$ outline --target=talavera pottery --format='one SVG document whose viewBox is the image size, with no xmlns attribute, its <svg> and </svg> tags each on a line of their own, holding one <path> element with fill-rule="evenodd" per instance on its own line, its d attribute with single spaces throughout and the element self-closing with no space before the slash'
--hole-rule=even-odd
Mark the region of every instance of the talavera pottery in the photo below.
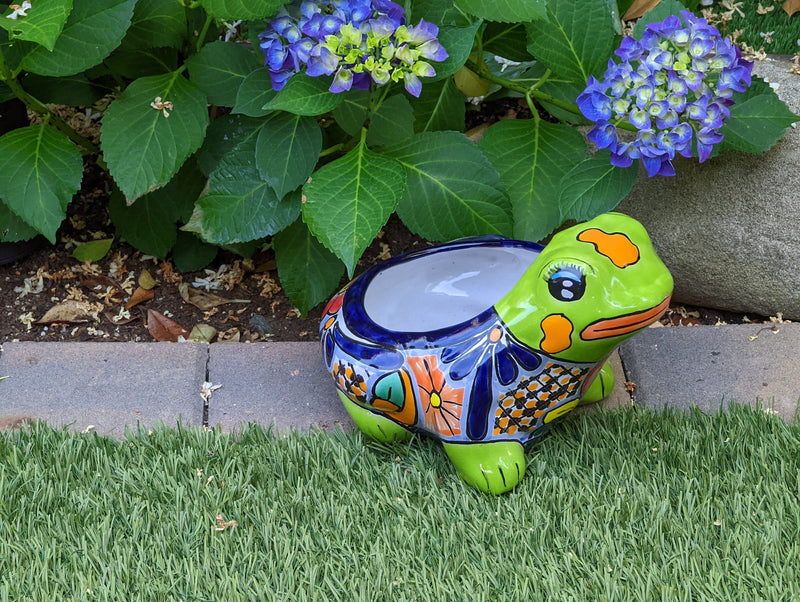
<svg viewBox="0 0 800 602">
<path fill-rule="evenodd" d="M 440 439 L 462 479 L 485 492 L 502 493 L 514 487 L 525 473 L 524 445 L 538 438 L 576 405 L 600 400 L 613 388 L 613 373 L 605 360 L 620 343 L 659 318 L 668 306 L 673 284 L 672 277 L 655 252 L 644 228 L 633 218 L 611 212 L 558 233 L 547 246 L 495 236 L 467 238 L 389 259 L 361 274 L 327 304 L 320 327 L 324 360 L 343 402 L 358 427 L 369 436 L 385 442 L 410 439 L 412 432 L 423 432 Z"/>
</svg>

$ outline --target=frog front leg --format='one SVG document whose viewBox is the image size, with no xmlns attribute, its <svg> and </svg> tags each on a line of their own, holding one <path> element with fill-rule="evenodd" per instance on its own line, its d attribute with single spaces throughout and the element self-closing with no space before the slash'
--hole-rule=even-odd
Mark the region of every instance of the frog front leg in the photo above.
<svg viewBox="0 0 800 602">
<path fill-rule="evenodd" d="M 470 485 L 486 493 L 501 494 L 509 491 L 514 488 L 524 475 L 525 467 L 524 447 L 517 441 L 500 441 L 487 443 L 449 443 L 443 442 L 444 448 L 462 479 Z"/>
<path fill-rule="evenodd" d="M 347 397 L 341 391 L 337 391 L 347 411 L 359 429 L 365 434 L 378 441 L 385 443 L 408 441 L 412 437 L 412 433 L 392 420 L 371 411 L 357 404 Z"/>
<path fill-rule="evenodd" d="M 612 366 L 607 359 L 603 364 L 602 367 L 592 383 L 581 398 L 579 402 L 580 405 L 597 402 L 610 395 L 614 387 L 615 379 Z"/>
</svg>

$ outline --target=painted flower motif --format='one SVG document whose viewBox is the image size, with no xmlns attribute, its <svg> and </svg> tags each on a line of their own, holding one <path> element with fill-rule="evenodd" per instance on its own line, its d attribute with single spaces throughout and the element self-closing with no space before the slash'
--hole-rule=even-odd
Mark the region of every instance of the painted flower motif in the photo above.
<svg viewBox="0 0 800 602">
<path fill-rule="evenodd" d="M 436 356 L 425 356 L 421 357 L 411 357 L 407 359 L 415 378 L 422 410 L 425 416 L 426 426 L 444 436 L 455 436 L 461 434 L 460 421 L 464 398 L 464 389 L 451 387 L 447 382 L 444 373 L 438 368 Z"/>
<path fill-rule="evenodd" d="M 615 53 L 624 62 L 616 63 L 611 58 L 602 81 L 590 76 L 585 90 L 577 98 L 578 107 L 585 116 L 596 124 L 587 136 L 601 148 L 610 148 L 612 165 L 628 168 L 635 160 L 640 159 L 650 175 L 676 175 L 672 162 L 676 154 L 692 158 L 694 137 L 697 158 L 702 163 L 709 157 L 713 148 L 723 137 L 719 130 L 730 115 L 733 92 L 744 92 L 750 84 L 753 63 L 742 59 L 740 50 L 703 19 L 683 10 L 680 17 L 670 16 L 662 22 L 648 24 L 640 42 L 627 36 Z M 639 130 L 633 142 L 620 142 L 617 125 L 626 121 Z"/>
</svg>

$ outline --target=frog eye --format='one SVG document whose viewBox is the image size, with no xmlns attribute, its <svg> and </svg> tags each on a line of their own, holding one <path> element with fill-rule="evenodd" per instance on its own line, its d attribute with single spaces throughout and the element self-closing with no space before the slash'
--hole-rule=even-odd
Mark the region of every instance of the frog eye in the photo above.
<svg viewBox="0 0 800 602">
<path fill-rule="evenodd" d="M 585 276 L 581 270 L 575 266 L 563 266 L 556 269 L 548 278 L 548 286 L 550 294 L 557 300 L 569 302 L 578 300 L 583 296 L 586 286 Z"/>
</svg>

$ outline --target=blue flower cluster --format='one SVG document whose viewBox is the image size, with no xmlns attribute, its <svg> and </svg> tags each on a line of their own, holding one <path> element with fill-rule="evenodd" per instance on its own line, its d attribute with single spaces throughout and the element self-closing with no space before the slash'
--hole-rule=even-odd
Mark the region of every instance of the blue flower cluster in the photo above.
<svg viewBox="0 0 800 602">
<path fill-rule="evenodd" d="M 403 7 L 390 0 L 314 0 L 284 7 L 259 36 L 274 90 L 281 90 L 288 79 L 304 67 L 310 77 L 334 75 L 330 91 L 336 93 L 352 89 L 369 89 L 371 81 L 378 85 L 402 80 L 407 91 L 417 98 L 421 91 L 420 77 L 432 77 L 436 72 L 428 61 L 443 61 L 449 56 L 438 40 L 438 26 L 422 21 L 415 27 L 406 26 Z"/>
<path fill-rule="evenodd" d="M 577 103 L 582 113 L 596 124 L 587 136 L 601 148 L 610 148 L 611 164 L 627 168 L 636 159 L 641 159 L 649 175 L 675 175 L 672 159 L 678 154 L 685 157 L 693 157 L 693 137 L 699 162 L 704 162 L 710 154 L 713 146 L 724 138 L 719 129 L 730 115 L 733 92 L 744 92 L 751 82 L 752 62 L 743 60 L 739 49 L 703 19 L 683 10 L 680 18 L 672 15 L 662 22 L 648 24 L 640 42 L 627 36 L 615 53 L 623 62 L 618 64 L 610 59 L 602 82 L 590 75 L 585 91 L 578 96 Z M 625 120 L 638 130 L 634 141 L 620 142 L 616 126 Z"/>
</svg>

